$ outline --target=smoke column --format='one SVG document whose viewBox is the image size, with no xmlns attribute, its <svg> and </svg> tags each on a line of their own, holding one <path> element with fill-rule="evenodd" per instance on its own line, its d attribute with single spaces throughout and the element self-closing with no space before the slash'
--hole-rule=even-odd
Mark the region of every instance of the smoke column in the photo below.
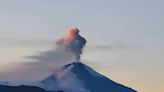
<svg viewBox="0 0 164 92">
<path fill-rule="evenodd" d="M 65 36 L 57 41 L 56 44 L 60 47 L 61 46 L 65 48 L 63 49 L 70 51 L 74 53 L 76 57 L 76 62 L 79 62 L 80 60 L 80 55 L 82 54 L 83 48 L 85 45 L 87 41 L 86 40 L 84 37 L 80 36 L 79 31 L 79 29 L 77 28 L 70 28 L 66 30 L 68 31 L 67 32 Z"/>
</svg>

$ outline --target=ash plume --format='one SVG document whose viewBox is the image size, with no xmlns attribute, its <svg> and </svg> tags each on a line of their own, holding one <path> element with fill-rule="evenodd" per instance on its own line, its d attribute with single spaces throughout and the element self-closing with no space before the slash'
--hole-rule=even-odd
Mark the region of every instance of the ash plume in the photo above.
<svg viewBox="0 0 164 92">
<path fill-rule="evenodd" d="M 86 40 L 86 39 L 79 34 L 79 29 L 77 28 L 69 28 L 67 31 L 66 35 L 62 38 L 57 41 L 56 44 L 59 46 L 61 46 L 65 48 L 65 50 L 66 50 L 70 51 L 74 53 L 76 57 L 76 59 L 77 63 L 80 59 L 80 56 L 82 53 L 83 48 L 85 45 L 87 41 Z"/>
<path fill-rule="evenodd" d="M 56 41 L 56 45 L 58 45 L 50 49 L 45 51 L 41 51 L 37 53 L 34 55 L 25 57 L 26 61 L 24 62 L 15 64 L 13 68 L 12 66 L 9 70 L 2 74 L 4 79 L 8 79 L 16 81 L 20 80 L 21 81 L 33 81 L 42 79 L 47 76 L 46 75 L 50 74 L 55 71 L 62 66 L 66 64 L 72 63 L 74 61 L 79 62 L 80 58 L 81 53 L 82 55 L 82 50 L 86 43 L 86 39 L 81 36 L 80 37 L 79 30 L 76 28 L 70 28 L 66 31 L 66 35 L 60 39 Z M 33 77 L 32 78 L 29 76 L 33 75 Z M 12 76 L 14 77 L 9 77 Z M 17 71 L 18 70 L 20 71 Z"/>
</svg>

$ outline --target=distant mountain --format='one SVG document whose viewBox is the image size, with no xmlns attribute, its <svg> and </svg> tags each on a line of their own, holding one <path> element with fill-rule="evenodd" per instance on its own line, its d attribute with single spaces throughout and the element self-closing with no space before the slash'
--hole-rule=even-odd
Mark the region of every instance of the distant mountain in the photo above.
<svg viewBox="0 0 164 92">
<path fill-rule="evenodd" d="M 41 81 L 41 87 L 47 90 L 52 90 L 50 91 L 58 90 L 62 90 L 66 92 L 138 92 L 130 88 L 115 82 L 108 78 L 98 73 L 92 69 L 90 67 L 79 62 L 74 62 L 70 64 L 64 66 L 53 74 L 51 75 L 47 78 Z"/>
<path fill-rule="evenodd" d="M 62 91 L 45 91 L 45 90 L 38 87 L 32 86 L 22 86 L 24 85 L 20 86 L 12 86 L 0 85 L 0 92 L 64 92 Z"/>
</svg>

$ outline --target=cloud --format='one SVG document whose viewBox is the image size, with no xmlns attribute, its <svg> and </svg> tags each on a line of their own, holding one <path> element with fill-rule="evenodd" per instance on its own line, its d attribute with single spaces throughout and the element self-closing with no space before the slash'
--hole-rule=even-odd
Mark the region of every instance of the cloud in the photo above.
<svg viewBox="0 0 164 92">
<path fill-rule="evenodd" d="M 0 45 L 3 46 L 46 46 L 52 44 L 53 41 L 46 39 L 48 40 L 43 39 L 45 40 L 41 39 L 43 40 L 39 39 L 17 39 L 7 38 L 3 38 L 5 39 L 0 39 Z"/>
<path fill-rule="evenodd" d="M 141 49 L 141 47 L 131 44 L 117 43 L 112 43 L 108 45 L 89 45 L 85 48 L 90 49 L 97 50 L 95 49 L 100 50 L 115 50 L 128 49 Z"/>
</svg>

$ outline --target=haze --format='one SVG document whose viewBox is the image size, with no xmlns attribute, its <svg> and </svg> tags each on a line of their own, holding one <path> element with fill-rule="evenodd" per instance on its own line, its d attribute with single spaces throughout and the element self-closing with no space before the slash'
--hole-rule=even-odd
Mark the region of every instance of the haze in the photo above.
<svg viewBox="0 0 164 92">
<path fill-rule="evenodd" d="M 130 0 L 93 0 L 85 1 L 69 0 L 65 1 L 59 0 L 25 0 L 27 1 L 19 0 L 0 0 L 0 53 L 0 80 L 19 80 L 19 76 L 15 77 L 7 76 L 11 69 L 15 71 L 19 72 L 16 67 L 17 65 L 28 61 L 26 57 L 35 55 L 39 51 L 46 51 L 54 47 L 55 42 L 60 36 L 64 34 L 66 29 L 69 27 L 76 27 L 80 29 L 80 34 L 86 38 L 88 42 L 82 56 L 82 62 L 86 63 L 101 73 L 116 81 L 129 86 L 141 92 L 164 92 L 164 61 L 163 63 L 164 57 L 164 42 L 163 44 L 164 36 L 164 16 L 164 0 L 138 0 L 134 1 Z M 48 76 L 45 72 L 51 70 L 44 67 L 44 71 L 41 71 L 42 75 Z M 11 75 L 16 76 L 14 73 Z M 40 67 L 37 64 L 36 67 Z"/>
</svg>

